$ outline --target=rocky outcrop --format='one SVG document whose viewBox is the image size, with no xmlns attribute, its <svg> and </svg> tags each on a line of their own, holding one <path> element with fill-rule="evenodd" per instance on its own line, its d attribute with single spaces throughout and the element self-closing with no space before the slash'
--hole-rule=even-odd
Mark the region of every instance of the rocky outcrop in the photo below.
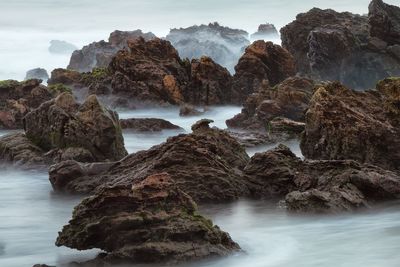
<svg viewBox="0 0 400 267">
<path fill-rule="evenodd" d="M 152 118 L 132 118 L 128 119 L 121 119 L 120 121 L 121 127 L 122 129 L 126 129 L 138 132 L 159 132 L 163 130 L 182 130 L 182 128 L 177 125 L 173 124 L 170 122 L 162 119 Z"/>
<path fill-rule="evenodd" d="M 0 81 L 0 129 L 18 129 L 22 128 L 22 119 L 28 112 L 37 107 L 42 103 L 51 99 L 54 95 L 47 87 L 41 84 L 41 80 L 33 79 L 21 82 L 12 80 Z"/>
<path fill-rule="evenodd" d="M 153 33 L 143 33 L 140 29 L 135 31 L 115 31 L 110 34 L 108 42 L 104 41 L 94 42 L 84 47 L 80 50 L 76 50 L 72 55 L 67 69 L 83 72 L 88 72 L 95 68 L 103 68 L 108 66 L 111 61 L 112 57 L 120 50 L 127 46 L 128 40 L 134 40 L 140 37 L 149 40 L 156 37 Z"/>
<path fill-rule="evenodd" d="M 274 25 L 269 23 L 264 23 L 266 24 L 260 24 L 256 33 L 251 34 L 250 39 L 255 40 L 270 40 L 279 39 L 279 34 L 275 26 Z"/>
<path fill-rule="evenodd" d="M 357 92 L 346 88 L 338 83 L 332 83 L 318 88 L 312 98 L 306 116 L 306 125 L 304 134 L 301 141 L 301 148 L 304 155 L 312 159 L 351 159 L 380 166 L 387 169 L 400 171 L 400 156 L 399 152 L 400 146 L 400 108 L 399 103 L 400 89 L 399 78 L 385 79 L 378 84 L 376 91 Z"/>
<path fill-rule="evenodd" d="M 258 192 L 264 197 L 273 198 L 285 198 L 284 204 L 290 212 L 336 213 L 346 211 L 351 211 L 362 208 L 368 208 L 377 203 L 384 201 L 400 199 L 400 175 L 371 165 L 362 164 L 351 160 L 307 160 L 303 161 L 296 157 L 287 147 L 280 145 L 276 149 L 254 155 L 244 171 L 261 187 Z"/>
<path fill-rule="evenodd" d="M 74 51 L 78 49 L 76 46 L 68 42 L 61 40 L 51 40 L 50 43 L 50 45 L 48 49 L 50 53 L 57 54 L 70 54 Z"/>
<path fill-rule="evenodd" d="M 49 78 L 49 76 L 46 70 L 47 69 L 39 68 L 34 68 L 36 69 L 32 69 L 26 72 L 25 80 L 34 79 L 42 80 L 43 81 L 47 81 Z"/>
<path fill-rule="evenodd" d="M 182 106 L 181 104 L 179 111 L 179 115 L 182 117 L 194 116 L 198 116 L 204 113 L 204 111 L 202 111 L 198 110 L 195 106 L 188 104 L 183 104 Z"/>
<path fill-rule="evenodd" d="M 396 25 L 400 25 L 397 7 L 386 5 L 380 0 L 373 0 L 370 6 L 370 11 L 368 16 L 357 15 L 346 12 L 340 13 L 329 9 L 323 10 L 315 8 L 306 13 L 299 14 L 293 22 L 281 29 L 282 45 L 293 54 L 298 71 L 302 74 L 318 80 L 338 81 L 354 89 L 371 89 L 378 80 L 391 76 L 400 76 L 400 61 L 395 55 L 397 50 L 396 45 L 400 44 L 396 39 L 389 36 L 396 36 Z"/>
<path fill-rule="evenodd" d="M 248 34 L 245 30 L 233 29 L 219 25 L 218 23 L 211 23 L 207 25 L 193 26 L 187 28 L 171 29 L 169 34 L 166 37 L 179 52 L 180 56 L 183 58 L 195 59 L 204 56 L 210 57 L 219 64 L 225 67 L 232 72 L 244 48 L 249 45 Z"/>
<path fill-rule="evenodd" d="M 62 93 L 57 97 L 40 105 L 40 107 L 30 112 L 24 117 L 23 121 L 25 133 L 16 133 L 0 137 L 0 159 L 4 162 L 11 162 L 18 165 L 29 167 L 39 165 L 47 165 L 66 160 L 75 160 L 81 162 L 114 161 L 118 160 L 127 155 L 124 145 L 122 134 L 117 114 L 101 105 L 95 96 L 88 97 L 84 103 L 79 105 L 69 93 Z"/>
<path fill-rule="evenodd" d="M 287 78 L 295 74 L 295 67 L 293 58 L 288 51 L 279 46 L 269 42 L 262 41 L 260 40 L 247 47 L 244 54 L 240 59 L 238 63 L 235 67 L 236 72 L 233 79 L 233 90 L 239 97 L 243 99 L 243 96 L 247 96 L 257 91 L 261 85 L 269 84 L 269 85 L 273 86 L 281 82 Z"/>
<path fill-rule="evenodd" d="M 313 91 L 315 85 L 313 81 L 305 78 L 292 77 L 273 87 L 266 85 L 261 87 L 258 92 L 253 94 L 248 97 L 241 112 L 234 117 L 226 121 L 227 126 L 233 131 L 240 131 L 242 136 L 246 133 L 250 136 L 256 136 L 260 137 L 259 143 L 271 143 L 293 138 L 297 138 L 304 129 L 305 113 L 312 95 Z"/>
<path fill-rule="evenodd" d="M 93 196 L 84 200 L 75 209 L 72 220 L 60 232 L 56 242 L 57 246 L 66 246 L 81 250 L 95 248 L 100 248 L 108 253 L 101 256 L 101 261 L 109 263 L 174 263 L 192 260 L 197 260 L 213 256 L 224 256 L 239 250 L 239 246 L 232 240 L 228 234 L 222 231 L 209 220 L 199 214 L 196 205 L 189 195 L 181 190 L 178 182 L 174 181 L 174 176 L 164 173 L 158 173 L 147 177 L 140 182 L 130 187 L 122 187 L 118 186 L 101 190 Z"/>
<path fill-rule="evenodd" d="M 148 176 L 160 172 L 166 172 L 170 174 L 183 190 L 191 196 L 195 201 L 204 202 L 221 202 L 236 199 L 241 196 L 249 195 L 249 185 L 247 181 L 242 175 L 241 171 L 247 163 L 249 159 L 243 147 L 233 138 L 222 130 L 208 128 L 209 121 L 205 120 L 193 125 L 193 134 L 183 134 L 170 138 L 164 143 L 153 147 L 146 151 L 142 151 L 128 156 L 117 163 L 107 171 L 99 175 L 67 175 L 68 172 L 57 166 L 53 166 L 55 171 L 51 172 L 51 180 L 63 181 L 64 186 L 61 190 L 69 192 L 87 193 L 105 184 L 114 185 L 125 185 L 129 188 L 131 184 L 140 182 Z"/>
</svg>

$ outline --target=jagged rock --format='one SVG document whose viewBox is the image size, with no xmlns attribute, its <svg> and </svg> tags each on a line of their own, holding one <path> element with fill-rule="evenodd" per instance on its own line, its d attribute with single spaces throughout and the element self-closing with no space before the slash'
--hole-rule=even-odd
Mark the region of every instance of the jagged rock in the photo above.
<svg viewBox="0 0 400 267">
<path fill-rule="evenodd" d="M 263 24 L 260 24 L 258 28 L 257 32 L 253 33 L 250 37 L 250 39 L 255 40 L 270 40 L 277 39 L 280 37 L 278 32 L 276 28 L 273 24 L 267 23 Z"/>
<path fill-rule="evenodd" d="M 377 84 L 377 91 L 356 92 L 346 88 L 338 83 L 331 83 L 318 88 L 312 98 L 306 116 L 306 122 L 305 131 L 301 141 L 301 150 L 306 157 L 313 159 L 351 159 L 376 165 L 387 169 L 400 170 L 400 108 L 399 103 L 400 89 L 399 78 L 385 80 Z"/>
<path fill-rule="evenodd" d="M 88 72 L 95 68 L 102 68 L 107 67 L 117 52 L 127 46 L 127 42 L 130 40 L 134 40 L 140 37 L 149 40 L 156 37 L 153 33 L 143 33 L 140 29 L 135 31 L 115 31 L 110 34 L 108 43 L 103 40 L 98 42 L 94 42 L 84 47 L 80 50 L 76 50 L 72 55 L 67 69 L 83 72 Z"/>
<path fill-rule="evenodd" d="M 269 84 L 273 86 L 281 82 L 287 78 L 295 74 L 295 69 L 293 57 L 291 56 L 289 52 L 278 45 L 260 40 L 247 47 L 244 54 L 240 59 L 238 63 L 235 67 L 236 72 L 233 78 L 233 91 L 238 95 L 237 98 L 243 100 L 243 96 L 245 97 L 257 91 L 262 84 Z"/>
<path fill-rule="evenodd" d="M 184 99 L 188 102 L 195 104 L 206 105 L 229 104 L 235 102 L 240 103 L 240 99 L 232 99 L 234 94 L 231 92 L 232 84 L 232 77 L 227 69 L 215 63 L 211 58 L 202 56 L 199 60 L 194 58 L 191 62 L 191 76 L 189 88 L 183 94 Z"/>
<path fill-rule="evenodd" d="M 63 245 L 81 250 L 95 248 L 99 248 L 107 252 L 106 256 L 102 255 L 101 260 L 105 262 L 148 263 L 173 263 L 192 260 L 196 260 L 212 256 L 224 256 L 240 249 L 227 233 L 222 231 L 209 220 L 198 214 L 197 206 L 188 194 L 182 191 L 178 182 L 174 181 L 174 176 L 164 173 L 158 173 L 147 177 L 142 181 L 130 187 L 122 187 L 118 186 L 101 190 L 93 196 L 84 200 L 75 209 L 72 220 L 60 232 L 56 242 L 59 247 Z"/>
<path fill-rule="evenodd" d="M 34 144 L 53 156 L 55 161 L 70 159 L 90 161 L 92 159 L 95 161 L 113 161 L 118 160 L 127 155 L 124 145 L 122 134 L 117 113 L 107 109 L 98 102 L 97 98 L 93 95 L 88 97 L 83 104 L 79 105 L 70 93 L 62 93 L 56 98 L 44 103 L 38 108 L 27 114 L 24 119 L 24 128 L 26 133 L 26 137 Z"/>
<path fill-rule="evenodd" d="M 50 46 L 48 49 L 50 53 L 59 54 L 70 54 L 74 51 L 78 49 L 75 45 L 74 45 L 65 41 L 59 40 L 51 40 L 50 42 Z"/>
<path fill-rule="evenodd" d="M 113 185 L 125 185 L 129 187 L 132 183 L 138 183 L 150 175 L 160 172 L 166 172 L 170 174 L 183 190 L 191 196 L 195 201 L 204 202 L 217 202 L 233 200 L 241 196 L 246 196 L 250 194 L 248 181 L 242 176 L 241 171 L 247 163 L 249 159 L 243 147 L 233 138 L 222 130 L 208 128 L 209 120 L 202 120 L 194 126 L 192 134 L 183 134 L 170 138 L 164 143 L 153 147 L 146 151 L 141 151 L 128 156 L 114 165 L 107 171 L 98 175 L 70 175 L 75 177 L 60 190 L 71 192 L 87 193 L 106 184 Z M 51 173 L 56 178 L 59 172 L 68 173 L 68 171 L 63 171 L 63 167 L 54 166 L 55 171 Z"/>
<path fill-rule="evenodd" d="M 68 70 L 60 68 L 56 68 L 58 69 L 54 69 L 51 73 L 51 77 L 48 81 L 48 84 L 63 84 L 69 86 L 75 86 L 81 83 L 82 78 L 82 74 L 76 71 L 72 70 Z"/>
<path fill-rule="evenodd" d="M 303 161 L 296 157 L 287 147 L 281 145 L 273 150 L 254 155 L 244 171 L 248 175 L 261 187 L 257 193 L 264 197 L 273 198 L 285 196 L 285 204 L 288 210 L 294 212 L 335 213 L 355 210 L 361 208 L 368 208 L 377 203 L 384 201 L 400 199 L 400 175 L 371 165 L 362 164 L 351 160 L 307 160 Z"/>
<path fill-rule="evenodd" d="M 183 117 L 192 116 L 198 116 L 204 113 L 196 109 L 197 108 L 192 105 L 188 104 L 182 104 L 179 111 L 179 115 Z"/>
<path fill-rule="evenodd" d="M 36 69 L 32 69 L 26 72 L 25 80 L 34 79 L 42 80 L 43 81 L 47 81 L 49 78 L 49 76 L 46 70 L 47 69 L 39 68 L 34 68 Z"/>
<path fill-rule="evenodd" d="M 371 89 L 378 80 L 391 76 L 400 75 L 400 60 L 390 55 L 389 47 L 398 43 L 389 42 L 383 36 L 394 33 L 386 33 L 379 21 L 386 16 L 386 21 L 391 21 L 392 28 L 395 33 L 396 23 L 400 25 L 400 20 L 395 7 L 383 4 L 380 0 L 371 3 L 368 17 L 352 14 L 348 12 L 340 13 L 329 9 L 325 10 L 315 8 L 306 13 L 299 14 L 293 22 L 281 29 L 282 45 L 292 53 L 295 59 L 297 70 L 303 75 L 307 75 L 316 80 L 338 81 L 354 89 Z M 386 15 L 391 14 L 389 19 Z"/>
<path fill-rule="evenodd" d="M 372 0 L 369 6 L 369 23 L 371 27 L 370 32 L 371 36 L 376 37 L 386 42 L 390 45 L 400 44 L 400 7 L 392 5 L 385 4 L 382 0 Z"/>
<path fill-rule="evenodd" d="M 177 125 L 173 124 L 170 122 L 162 119 L 152 118 L 132 118 L 128 119 L 122 119 L 120 120 L 121 128 L 123 129 L 127 129 L 140 132 L 159 132 L 163 130 L 182 130 L 182 128 Z"/>
<path fill-rule="evenodd" d="M 199 58 L 203 56 L 208 56 L 224 67 L 233 72 L 235 66 L 245 47 L 249 45 L 248 34 L 246 31 L 220 26 L 217 22 L 206 25 L 192 26 L 187 28 L 171 29 L 166 39 L 170 41 L 177 50 L 182 58 L 187 58 L 192 59 Z"/>
<path fill-rule="evenodd" d="M 38 107 L 42 103 L 52 98 L 53 96 L 49 89 L 41 84 L 41 80 L 35 79 L 31 79 L 26 81 L 20 82 L 12 80 L 0 81 L 0 128 L 7 129 L 18 129 L 22 128 L 22 118 L 31 110 Z"/>
</svg>

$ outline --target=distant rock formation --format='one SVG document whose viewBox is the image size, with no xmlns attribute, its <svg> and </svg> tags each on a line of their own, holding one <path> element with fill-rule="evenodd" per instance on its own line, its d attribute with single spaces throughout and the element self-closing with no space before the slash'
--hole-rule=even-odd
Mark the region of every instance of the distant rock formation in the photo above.
<svg viewBox="0 0 400 267">
<path fill-rule="evenodd" d="M 400 75 L 400 40 L 399 36 L 400 14 L 400 8 L 384 4 L 381 0 L 374 0 L 370 3 L 368 16 L 355 15 L 347 12 L 339 13 L 332 10 L 323 10 L 315 8 L 306 13 L 298 14 L 296 20 L 281 29 L 282 45 L 293 54 L 299 74 L 307 75 L 314 79 L 334 81 L 338 81 L 354 89 L 368 89 L 373 88 L 377 81 L 387 77 Z"/>
<path fill-rule="evenodd" d="M 222 26 L 215 22 L 207 25 L 193 26 L 187 28 L 173 29 L 170 32 L 166 37 L 178 51 L 181 57 L 192 59 L 199 58 L 203 56 L 207 56 L 213 59 L 214 61 L 223 66 L 233 73 L 235 66 L 245 47 L 249 45 L 250 43 L 248 39 L 249 34 L 245 30 L 233 29 Z"/>
<path fill-rule="evenodd" d="M 272 40 L 279 39 L 279 37 L 280 37 L 278 32 L 274 25 L 269 23 L 264 23 L 266 24 L 260 24 L 258 28 L 257 32 L 254 33 L 250 35 L 250 39 L 253 40 Z"/>
<path fill-rule="evenodd" d="M 50 43 L 50 45 L 48 49 L 50 53 L 57 54 L 70 54 L 74 51 L 78 49 L 75 45 L 72 44 L 65 41 L 59 40 L 51 40 Z"/>
<path fill-rule="evenodd" d="M 34 79 L 38 79 L 46 82 L 49 78 L 49 76 L 46 70 L 47 69 L 39 68 L 34 68 L 36 69 L 32 69 L 26 72 L 25 80 Z"/>
<path fill-rule="evenodd" d="M 130 31 L 120 31 L 116 30 L 110 34 L 108 42 L 104 41 L 94 42 L 84 47 L 80 50 L 76 50 L 72 55 L 69 64 L 67 68 L 71 70 L 82 72 L 87 72 L 92 71 L 93 68 L 100 68 L 107 67 L 111 61 L 112 57 L 120 50 L 127 46 L 128 40 L 133 40 L 139 37 L 149 40 L 156 37 L 153 33 L 144 33 L 140 30 Z"/>
</svg>

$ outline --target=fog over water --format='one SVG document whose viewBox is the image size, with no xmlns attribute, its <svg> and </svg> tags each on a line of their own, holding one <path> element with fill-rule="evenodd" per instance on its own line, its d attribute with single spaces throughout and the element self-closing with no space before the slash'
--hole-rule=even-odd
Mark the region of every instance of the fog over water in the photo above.
<svg viewBox="0 0 400 267">
<path fill-rule="evenodd" d="M 55 55 L 48 52 L 49 43 L 52 39 L 69 41 L 79 47 L 97 40 L 107 39 L 110 32 L 116 29 L 125 30 L 141 29 L 145 31 L 151 31 L 161 37 L 166 35 L 172 27 L 187 27 L 192 25 L 217 21 L 223 25 L 246 30 L 250 33 L 255 32 L 259 24 L 267 22 L 274 23 L 278 29 L 292 21 L 299 12 L 307 11 L 314 6 L 322 8 L 333 8 L 339 11 L 348 11 L 356 13 L 367 13 L 369 0 L 310 0 L 306 1 L 284 0 L 242 0 L 238 1 L 226 0 L 187 0 L 183 1 L 169 0 L 115 0 L 111 1 L 105 0 L 0 0 L 0 79 L 23 79 L 27 70 L 38 67 L 43 67 L 50 71 L 57 67 L 66 67 L 69 61 L 69 55 Z M 400 0 L 387 0 L 386 2 L 394 4 L 400 4 Z"/>
</svg>

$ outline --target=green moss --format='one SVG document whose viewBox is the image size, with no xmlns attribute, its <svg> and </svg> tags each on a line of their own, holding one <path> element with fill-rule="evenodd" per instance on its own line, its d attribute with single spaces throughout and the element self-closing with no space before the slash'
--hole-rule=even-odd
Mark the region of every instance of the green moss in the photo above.
<svg viewBox="0 0 400 267">
<path fill-rule="evenodd" d="M 265 127 L 267 132 L 270 133 L 272 133 L 272 124 L 269 122 L 266 123 L 266 127 Z"/>
<path fill-rule="evenodd" d="M 19 85 L 19 82 L 14 80 L 4 80 L 0 81 L 0 88 L 10 88 L 15 87 Z"/>
<path fill-rule="evenodd" d="M 94 68 L 92 71 L 92 72 L 83 73 L 82 75 L 82 79 L 85 83 L 89 84 L 96 81 L 100 81 L 106 78 L 110 75 L 108 68 Z"/>
<path fill-rule="evenodd" d="M 63 84 L 57 83 L 59 84 L 53 84 L 48 86 L 48 89 L 51 94 L 55 96 L 59 95 L 60 94 L 65 92 L 70 93 L 72 94 L 72 90 L 68 87 Z"/>
</svg>

